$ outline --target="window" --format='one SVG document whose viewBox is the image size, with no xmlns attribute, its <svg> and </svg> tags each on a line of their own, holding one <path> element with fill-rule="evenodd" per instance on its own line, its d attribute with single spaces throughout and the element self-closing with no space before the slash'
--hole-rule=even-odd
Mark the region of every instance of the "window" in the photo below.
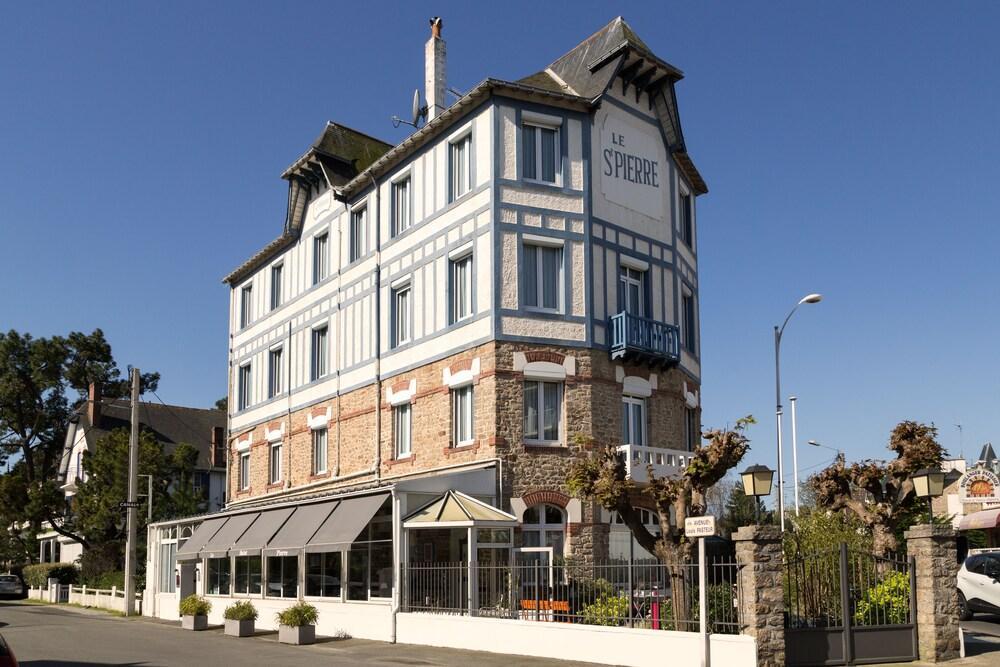
<svg viewBox="0 0 1000 667">
<path fill-rule="evenodd" d="M 312 282 L 314 286 L 329 276 L 329 238 L 327 232 L 313 237 L 313 276 Z"/>
<path fill-rule="evenodd" d="M 241 294 L 240 328 L 246 328 L 252 321 L 252 286 L 250 285 L 242 287 Z"/>
<path fill-rule="evenodd" d="M 234 558 L 234 594 L 257 595 L 261 594 L 262 560 L 260 556 L 245 556 Z"/>
<path fill-rule="evenodd" d="M 284 556 L 280 557 L 267 557 L 267 587 L 266 596 L 271 597 L 293 598 L 297 597 L 298 567 L 298 556 Z"/>
<path fill-rule="evenodd" d="M 282 393 L 282 363 L 283 349 L 279 347 L 269 351 L 268 376 L 268 398 L 273 398 Z"/>
<path fill-rule="evenodd" d="M 523 178 L 549 183 L 556 183 L 559 170 L 559 130 L 554 128 L 528 124 L 524 124 L 522 128 L 523 147 L 522 152 L 522 166 Z"/>
<path fill-rule="evenodd" d="M 524 547 L 553 547 L 553 555 L 562 555 L 565 535 L 565 521 L 562 509 L 553 505 L 544 504 L 530 507 L 524 512 L 522 530 L 522 541 Z"/>
<path fill-rule="evenodd" d="M 644 282 L 646 272 L 625 266 L 621 266 L 619 280 L 621 303 L 625 312 L 640 317 L 646 317 Z"/>
<path fill-rule="evenodd" d="M 314 381 L 326 375 L 327 371 L 327 326 L 322 326 L 312 330 L 311 339 L 311 380 Z"/>
<path fill-rule="evenodd" d="M 361 258 L 365 254 L 366 250 L 367 225 L 366 206 L 363 206 L 351 211 L 350 218 L 350 248 L 349 261 L 353 262 Z"/>
<path fill-rule="evenodd" d="M 386 501 L 352 545 L 348 555 L 348 585 L 347 596 L 349 600 L 366 600 L 370 598 L 388 598 L 392 596 L 393 574 L 392 547 L 392 511 L 390 501 Z"/>
<path fill-rule="evenodd" d="M 341 598 L 341 552 L 306 553 L 305 596 Z"/>
<path fill-rule="evenodd" d="M 410 341 L 411 310 L 411 290 L 409 284 L 392 290 L 392 348 Z"/>
<path fill-rule="evenodd" d="M 557 311 L 561 308 L 562 260 L 563 251 L 561 247 L 555 247 L 525 244 L 524 249 L 524 258 L 525 304 L 529 307 Z"/>
<path fill-rule="evenodd" d="M 273 310 L 279 307 L 282 303 L 282 275 L 283 265 L 279 264 L 271 267 L 270 309 Z"/>
<path fill-rule="evenodd" d="M 394 182 L 391 187 L 392 191 L 392 236 L 394 237 L 408 229 L 411 225 L 410 188 L 410 176 Z"/>
<path fill-rule="evenodd" d="M 453 445 L 457 446 L 471 443 L 473 439 L 473 385 L 451 390 L 452 397 L 453 429 Z"/>
<path fill-rule="evenodd" d="M 685 438 L 686 450 L 690 452 L 694 451 L 696 447 L 700 444 L 700 425 L 697 414 L 697 410 L 692 408 L 685 408 Z"/>
<path fill-rule="evenodd" d="M 693 354 L 696 354 L 695 325 L 695 306 L 693 294 L 684 294 L 682 297 L 682 336 L 684 348 Z"/>
<path fill-rule="evenodd" d="M 271 444 L 269 454 L 269 484 L 275 484 L 281 481 L 282 477 L 282 462 L 281 458 L 282 446 L 280 441 Z"/>
<path fill-rule="evenodd" d="M 682 193 L 680 197 L 680 232 L 681 238 L 689 248 L 693 248 L 693 200 L 690 194 Z"/>
<path fill-rule="evenodd" d="M 327 470 L 328 431 L 326 428 L 318 429 L 312 431 L 312 465 L 313 475 L 324 474 Z"/>
<path fill-rule="evenodd" d="M 206 592 L 210 595 L 229 595 L 230 583 L 230 559 L 228 558 L 212 558 L 207 560 L 208 567 L 208 571 L 206 583 Z"/>
<path fill-rule="evenodd" d="M 251 364 L 246 364 L 239 367 L 238 376 L 238 409 L 243 410 L 247 409 L 251 403 Z"/>
<path fill-rule="evenodd" d="M 555 382 L 525 381 L 524 386 L 524 440 L 531 442 L 556 442 L 560 440 L 561 410 L 563 384 Z"/>
<path fill-rule="evenodd" d="M 240 490 L 247 490 L 250 486 L 250 456 L 249 452 L 240 453 L 239 462 L 239 480 Z"/>
<path fill-rule="evenodd" d="M 449 201 L 455 201 L 471 190 L 471 152 L 472 140 L 471 133 L 451 143 L 449 147 L 449 162 L 450 184 Z"/>
<path fill-rule="evenodd" d="M 645 509 L 639 509 L 640 515 L 640 519 L 643 524 L 652 535 L 659 537 L 661 533 L 659 516 L 656 512 Z M 624 520 L 618 512 L 612 512 L 612 523 L 620 525 L 624 525 Z"/>
<path fill-rule="evenodd" d="M 472 314 L 472 254 L 450 261 L 450 309 L 449 318 L 451 323 L 457 322 Z"/>
<path fill-rule="evenodd" d="M 646 423 L 645 419 L 646 407 L 645 399 L 629 396 L 623 396 L 622 411 L 622 443 L 628 445 L 646 445 Z"/>
<path fill-rule="evenodd" d="M 171 542 L 160 545 L 159 581 L 159 592 L 164 593 L 171 593 L 175 592 L 175 578 L 176 556 L 177 546 L 176 542 Z"/>
<path fill-rule="evenodd" d="M 393 431 L 395 458 L 400 459 L 410 456 L 411 452 L 411 404 L 402 404 L 393 407 Z"/>
</svg>

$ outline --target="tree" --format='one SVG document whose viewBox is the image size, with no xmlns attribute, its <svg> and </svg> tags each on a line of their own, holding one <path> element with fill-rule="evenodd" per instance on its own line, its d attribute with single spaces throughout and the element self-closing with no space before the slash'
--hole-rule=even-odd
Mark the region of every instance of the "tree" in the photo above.
<svg viewBox="0 0 1000 667">
<path fill-rule="evenodd" d="M 170 498 L 170 509 L 171 517 L 188 516 L 204 512 L 206 508 L 206 502 L 202 496 L 194 491 L 194 474 L 199 454 L 198 448 L 186 443 L 180 443 L 174 450 L 170 458 L 171 476 L 172 482 Z"/>
<path fill-rule="evenodd" d="M 868 459 L 847 465 L 842 458 L 810 478 L 810 485 L 815 492 L 816 502 L 819 507 L 836 511 L 845 510 L 854 514 L 872 534 L 872 552 L 879 557 L 899 549 L 899 528 L 911 516 L 916 497 L 910 475 L 922 468 L 939 468 L 945 451 L 937 441 L 937 427 L 913 421 L 902 421 L 891 431 L 888 448 L 896 454 L 896 459 L 888 463 Z"/>
<path fill-rule="evenodd" d="M 729 493 L 720 522 L 720 530 L 725 534 L 729 535 L 740 527 L 754 524 L 760 516 L 760 523 L 769 523 L 773 517 L 771 513 L 767 512 L 762 499 L 746 495 L 741 481 L 734 481 L 729 487 Z"/>
<path fill-rule="evenodd" d="M 571 468 L 567 482 L 569 489 L 574 495 L 596 500 L 604 509 L 618 513 L 639 544 L 667 565 L 671 581 L 671 594 L 675 621 L 681 623 L 690 620 L 691 609 L 684 565 L 693 560 L 692 543 L 684 538 L 683 525 L 685 517 L 703 514 L 706 506 L 705 493 L 740 462 L 750 445 L 744 430 L 755 421 L 750 415 L 738 420 L 733 430 L 709 430 L 702 435 L 707 444 L 696 447 L 690 456 L 688 465 L 679 476 L 657 477 L 649 465 L 648 470 L 649 483 L 640 487 L 628 478 L 625 458 L 614 445 L 603 446 L 593 455 L 578 461 Z M 640 509 L 635 502 L 641 499 L 651 501 L 658 515 L 661 534 L 658 538 L 648 530 L 642 521 Z"/>
<path fill-rule="evenodd" d="M 60 534 L 89 545 L 70 523 L 61 521 L 65 497 L 58 487 L 57 475 L 66 433 L 66 427 L 73 410 L 85 397 L 90 383 L 100 383 L 105 396 L 113 398 L 127 395 L 129 380 L 121 372 L 112 355 L 111 348 L 100 328 L 89 334 L 74 332 L 65 337 L 37 338 L 13 330 L 0 334 L 0 465 L 13 461 L 13 465 L 0 484 L 1 530 L 8 532 L 7 543 L 17 543 L 19 533 L 26 525 L 34 536 L 46 521 Z M 144 390 L 155 390 L 159 377 L 157 373 L 142 374 L 141 382 Z M 26 560 L 34 560 L 38 552 L 26 551 L 20 555 Z"/>
<path fill-rule="evenodd" d="M 224 412 L 228 412 L 228 398 L 229 397 L 225 396 L 215 401 L 214 406 L 215 410 L 220 410 Z"/>
</svg>

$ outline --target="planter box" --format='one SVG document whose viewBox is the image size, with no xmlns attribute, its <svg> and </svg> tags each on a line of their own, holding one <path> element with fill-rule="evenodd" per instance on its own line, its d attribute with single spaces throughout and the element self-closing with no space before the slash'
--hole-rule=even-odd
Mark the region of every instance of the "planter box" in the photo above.
<svg viewBox="0 0 1000 667">
<path fill-rule="evenodd" d="M 200 631 L 208 629 L 208 618 L 206 615 L 190 616 L 186 615 L 182 617 L 182 628 L 188 630 Z"/>
<path fill-rule="evenodd" d="M 255 623 L 253 620 L 242 620 L 226 619 L 224 630 L 225 635 L 237 637 L 247 637 L 254 635 Z"/>
<path fill-rule="evenodd" d="M 315 625 L 291 626 L 279 625 L 279 643 L 299 645 L 310 644 L 315 644 Z"/>
</svg>

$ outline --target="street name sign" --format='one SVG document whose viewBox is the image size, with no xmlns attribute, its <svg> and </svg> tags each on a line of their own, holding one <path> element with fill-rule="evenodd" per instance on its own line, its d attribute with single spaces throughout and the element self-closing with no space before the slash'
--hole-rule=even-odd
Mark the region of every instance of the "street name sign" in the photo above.
<svg viewBox="0 0 1000 667">
<path fill-rule="evenodd" d="M 121 501 L 118 505 L 120 509 L 138 508 L 142 505 L 140 501 Z"/>
<path fill-rule="evenodd" d="M 706 516 L 692 517 L 686 518 L 684 528 L 685 532 L 685 536 L 689 538 L 714 536 L 716 533 L 716 521 L 715 516 L 711 515 Z"/>
</svg>

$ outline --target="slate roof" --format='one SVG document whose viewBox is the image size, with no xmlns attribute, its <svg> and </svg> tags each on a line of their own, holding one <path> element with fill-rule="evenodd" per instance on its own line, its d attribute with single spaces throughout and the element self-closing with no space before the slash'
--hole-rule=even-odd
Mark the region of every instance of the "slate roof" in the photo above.
<svg viewBox="0 0 1000 667">
<path fill-rule="evenodd" d="M 191 444 L 200 451 L 196 468 L 203 470 L 212 470 L 212 428 L 226 428 L 227 420 L 225 411 L 210 409 L 202 409 L 156 403 L 140 402 L 139 417 L 142 428 L 149 430 L 162 445 L 168 455 L 181 443 Z M 100 419 L 96 425 L 90 423 L 86 410 L 78 412 L 76 427 L 84 429 L 88 447 L 93 448 L 97 442 L 118 428 L 130 429 L 130 401 L 117 399 L 102 399 Z"/>
<path fill-rule="evenodd" d="M 992 447 L 991 443 L 987 443 L 982 449 L 978 461 L 989 463 L 998 459 Z"/>
</svg>

